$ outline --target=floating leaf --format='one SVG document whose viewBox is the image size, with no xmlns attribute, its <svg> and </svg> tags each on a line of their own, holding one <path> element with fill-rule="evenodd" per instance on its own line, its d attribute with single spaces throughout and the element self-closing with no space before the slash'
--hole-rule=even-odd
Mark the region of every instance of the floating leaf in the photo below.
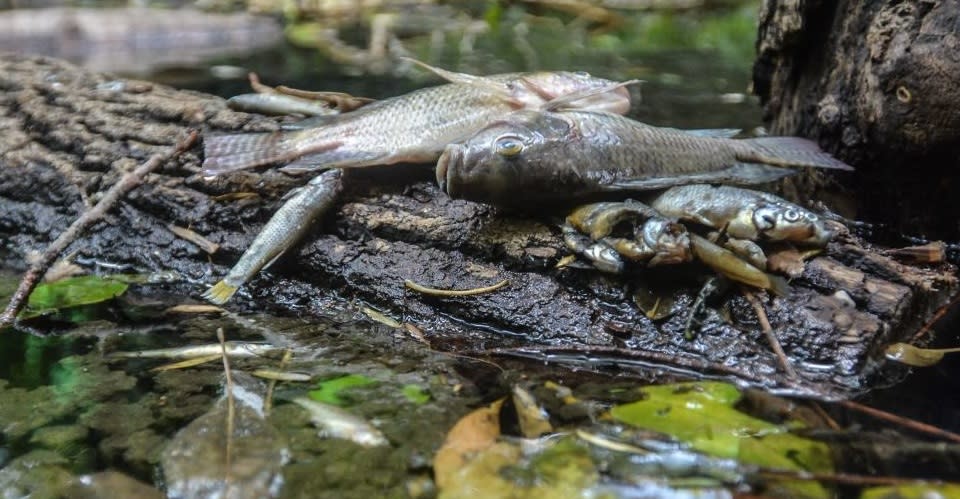
<svg viewBox="0 0 960 499">
<path fill-rule="evenodd" d="M 323 381 L 317 384 L 317 389 L 309 392 L 308 395 L 311 399 L 324 403 L 341 406 L 346 405 L 347 402 L 339 396 L 340 392 L 348 388 L 367 385 L 375 383 L 376 381 L 365 376 L 354 374 L 344 376 Z"/>
<path fill-rule="evenodd" d="M 913 499 L 941 498 L 960 497 L 960 485 L 954 484 L 916 484 L 912 485 L 890 486 L 869 488 L 864 490 L 859 498 L 864 499 L 882 499 L 886 498 Z"/>
<path fill-rule="evenodd" d="M 487 406 L 474 410 L 459 420 L 449 431 L 443 444 L 434 457 L 434 471 L 436 483 L 441 490 L 459 481 L 459 475 L 463 474 L 466 463 L 474 456 L 488 449 L 495 444 L 500 435 L 499 413 L 503 403 L 503 398 Z"/>
<path fill-rule="evenodd" d="M 740 398 L 740 392 L 733 385 L 717 382 L 699 382 L 643 388 L 646 399 L 612 408 L 610 413 L 616 420 L 636 426 L 668 434 L 690 445 L 693 449 L 713 456 L 736 459 L 743 463 L 759 465 L 768 468 L 800 471 L 831 472 L 833 468 L 829 448 L 824 444 L 788 433 L 789 429 L 800 425 L 776 425 L 739 412 L 732 407 Z M 787 483 L 795 492 L 814 497 L 822 497 L 827 493 L 817 482 L 796 482 Z"/>
<path fill-rule="evenodd" d="M 427 390 L 415 384 L 407 384 L 402 387 L 402 394 L 411 402 L 418 405 L 422 405 L 430 400 L 430 396 Z"/>
<path fill-rule="evenodd" d="M 20 319 L 27 319 L 57 312 L 72 308 L 104 302 L 113 299 L 126 291 L 128 284 L 107 276 L 89 275 L 64 279 L 56 282 L 40 284 L 31 294 L 28 300 L 27 309 L 21 314 Z"/>
</svg>

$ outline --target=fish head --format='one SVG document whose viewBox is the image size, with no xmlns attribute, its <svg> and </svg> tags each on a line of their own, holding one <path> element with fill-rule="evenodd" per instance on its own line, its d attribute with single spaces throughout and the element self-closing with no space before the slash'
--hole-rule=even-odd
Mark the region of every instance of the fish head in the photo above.
<svg viewBox="0 0 960 499">
<path fill-rule="evenodd" d="M 835 235 L 834 231 L 829 228 L 823 219 L 814 213 L 791 203 L 777 203 L 767 202 L 760 205 L 753 211 L 753 223 L 759 233 L 768 240 L 786 241 L 817 246 L 825 246 Z"/>
<path fill-rule="evenodd" d="M 571 124 L 556 113 L 544 113 L 536 111 L 517 111 L 489 125 L 463 141 L 448 145 L 440 156 L 436 168 L 436 177 L 441 189 L 451 197 L 502 205 L 515 205 L 527 199 L 538 197 L 542 190 L 551 190 L 550 180 L 558 170 L 555 159 L 563 154 L 564 138 L 571 134 Z"/>
<path fill-rule="evenodd" d="M 512 99 L 525 109 L 579 109 L 608 112 L 618 114 L 626 114 L 630 109 L 631 104 L 629 91 L 623 84 L 610 80 L 593 76 L 586 72 L 545 71 L 525 74 L 506 84 Z"/>
</svg>

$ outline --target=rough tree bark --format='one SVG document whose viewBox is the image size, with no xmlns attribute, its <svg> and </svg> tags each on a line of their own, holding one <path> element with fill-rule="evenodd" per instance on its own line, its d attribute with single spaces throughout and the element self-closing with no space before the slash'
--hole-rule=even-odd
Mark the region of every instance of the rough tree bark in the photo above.
<svg viewBox="0 0 960 499">
<path fill-rule="evenodd" d="M 754 310 L 736 289 L 711 303 L 701 333 L 689 342 L 680 335 L 688 309 L 706 270 L 693 265 L 614 278 L 589 270 L 553 269 L 564 250 L 551 214 L 521 215 L 446 197 L 429 181 L 430 169 L 396 166 L 361 171 L 345 176 L 345 198 L 305 241 L 270 272 L 259 275 L 229 306 L 310 313 L 347 300 L 361 300 L 419 327 L 435 347 L 460 351 L 510 347 L 534 357 L 553 351 L 553 359 L 644 373 L 663 373 L 653 365 L 734 378 L 781 391 L 843 398 L 866 388 L 882 361 L 882 346 L 910 335 L 954 290 L 957 282 L 942 268 L 918 268 L 902 265 L 848 237 L 830 245 L 828 253 L 811 261 L 788 297 L 763 300 L 773 327 L 801 376 L 794 381 L 784 376 L 762 335 Z M 210 132 L 276 129 L 276 120 L 229 111 L 220 98 L 88 73 L 56 59 L 0 58 L 0 186 L 0 266 L 22 268 L 27 253 L 42 249 L 124 172 L 156 152 L 172 146 L 188 127 Z M 203 150 L 198 146 L 163 167 L 71 248 L 80 262 L 104 262 L 145 270 L 175 270 L 187 279 L 171 286 L 193 300 L 233 264 L 290 188 L 301 181 L 270 170 L 208 181 L 198 174 Z M 650 321 L 632 301 L 633 290 L 649 286 L 678 293 L 678 313 L 663 321 Z M 463 298 L 431 298 L 405 291 L 404 279 L 444 288 L 471 288 L 507 278 L 511 285 L 493 294 Z M 168 224 L 186 227 L 221 245 L 213 257 L 169 231 Z M 217 200 L 213 197 L 239 191 L 258 194 L 238 201 Z"/>
<path fill-rule="evenodd" d="M 772 133 L 805 136 L 818 140 L 822 146 L 857 167 L 860 192 L 870 192 L 871 196 L 859 196 L 860 215 L 890 223 L 907 235 L 927 232 L 932 236 L 956 240 L 960 234 L 957 218 L 960 213 L 960 177 L 957 172 L 960 150 L 960 3 L 942 0 L 887 0 L 867 2 L 852 0 L 765 0 L 761 12 L 753 85 L 764 106 L 765 119 Z"/>
</svg>

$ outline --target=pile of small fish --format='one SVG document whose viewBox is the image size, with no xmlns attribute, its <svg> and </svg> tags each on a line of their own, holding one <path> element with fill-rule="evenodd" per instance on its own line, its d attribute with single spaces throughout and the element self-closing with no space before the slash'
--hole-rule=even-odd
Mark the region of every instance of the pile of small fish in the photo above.
<svg viewBox="0 0 960 499">
<path fill-rule="evenodd" d="M 652 265 L 688 261 L 695 256 L 732 279 L 784 294 L 787 288 L 783 278 L 764 273 L 762 251 L 743 240 L 785 241 L 823 247 L 834 235 L 814 213 L 770 194 L 715 184 L 753 185 L 780 179 L 804 167 L 853 170 L 808 140 L 794 137 L 767 137 L 739 140 L 716 134 L 650 126 L 621 116 L 631 108 L 625 82 L 614 82 L 579 72 L 510 73 L 483 77 L 447 71 L 420 63 L 451 83 L 371 103 L 341 114 L 310 118 L 289 129 L 271 133 L 205 136 L 204 174 L 213 175 L 268 164 L 284 164 L 284 170 L 322 172 L 299 191 L 278 211 L 228 275 L 204 294 L 208 300 L 223 304 L 242 285 L 299 239 L 306 220 L 329 208 L 339 191 L 339 169 L 406 162 L 436 162 L 436 176 L 441 189 L 452 197 L 496 204 L 537 201 L 572 201 L 596 194 L 621 193 L 645 197 L 646 204 L 636 201 L 588 206 L 570 216 L 564 233 L 568 246 L 602 270 L 618 271 L 623 268 L 620 256 Z M 692 222 L 721 231 L 720 237 L 744 259 L 692 233 L 676 221 Z M 638 221 L 635 235 L 611 239 L 612 226 L 626 219 Z"/>
</svg>

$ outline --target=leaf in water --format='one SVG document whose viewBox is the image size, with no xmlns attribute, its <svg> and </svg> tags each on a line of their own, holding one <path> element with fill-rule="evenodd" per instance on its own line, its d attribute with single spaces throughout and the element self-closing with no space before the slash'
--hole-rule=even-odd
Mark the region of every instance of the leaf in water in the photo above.
<svg viewBox="0 0 960 499">
<path fill-rule="evenodd" d="M 109 277 L 90 275 L 66 279 L 51 283 L 45 283 L 38 286 L 31 294 L 28 300 L 28 308 L 21 314 L 20 319 L 26 319 L 69 308 L 99 303 L 110 300 L 126 291 L 128 284 Z"/>
<path fill-rule="evenodd" d="M 308 392 L 308 396 L 312 399 L 320 402 L 340 406 L 346 405 L 347 401 L 338 396 L 344 390 L 353 387 L 362 386 L 376 383 L 376 381 L 363 375 L 351 374 L 323 381 L 317 384 L 317 389 Z"/>
<path fill-rule="evenodd" d="M 912 485 L 891 486 L 868 488 L 863 491 L 860 497 L 862 499 L 883 499 L 888 498 L 911 499 L 945 498 L 956 497 L 960 497 L 960 485 L 954 484 L 918 484 Z"/>
<path fill-rule="evenodd" d="M 463 469 L 469 458 L 494 445 L 500 435 L 499 413 L 503 403 L 503 398 L 487 406 L 474 410 L 459 420 L 449 431 L 443 444 L 434 457 L 434 472 L 437 485 L 441 490 L 457 481 L 457 476 Z"/>
<path fill-rule="evenodd" d="M 612 408 L 611 413 L 614 419 L 635 426 L 668 434 L 690 445 L 695 450 L 714 456 L 736 459 L 740 462 L 778 469 L 829 473 L 833 470 L 829 448 L 824 444 L 788 433 L 789 429 L 800 425 L 776 425 L 750 416 L 736 410 L 733 406 L 740 398 L 740 392 L 733 385 L 717 382 L 699 382 L 647 387 L 643 389 L 646 399 Z M 828 493 L 816 482 L 793 481 L 782 484 L 793 492 L 813 497 L 823 497 Z"/>
<path fill-rule="evenodd" d="M 415 384 L 407 384 L 402 387 L 402 392 L 405 398 L 414 404 L 421 405 L 429 401 L 431 397 L 427 390 Z"/>
</svg>

